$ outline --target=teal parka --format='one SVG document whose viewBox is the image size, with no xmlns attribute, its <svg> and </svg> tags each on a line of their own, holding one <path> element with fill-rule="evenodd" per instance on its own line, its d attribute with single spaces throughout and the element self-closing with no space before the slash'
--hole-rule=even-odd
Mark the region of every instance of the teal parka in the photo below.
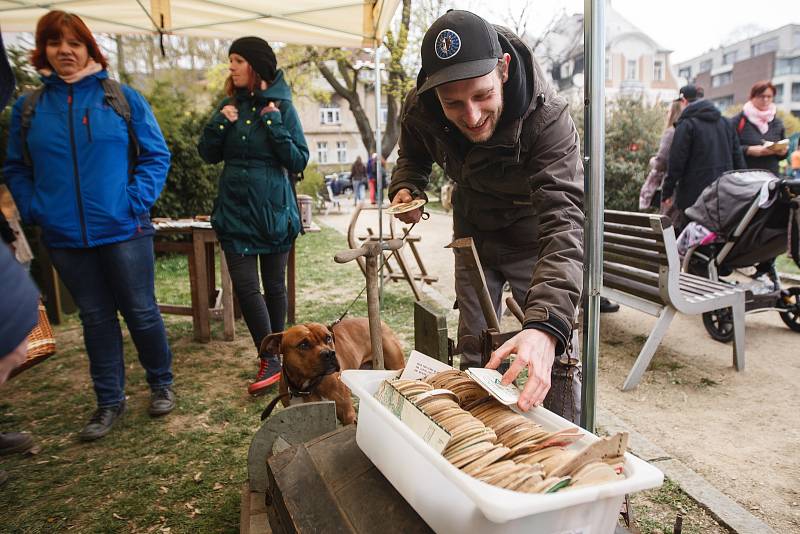
<svg viewBox="0 0 800 534">
<path fill-rule="evenodd" d="M 287 172 L 296 173 L 304 170 L 308 160 L 309 152 L 298 115 L 291 101 L 291 92 L 280 69 L 273 82 L 266 90 L 249 93 L 245 90 L 239 90 L 234 98 L 239 118 L 232 123 L 220 112 L 223 107 L 234 102 L 233 98 L 224 98 L 210 121 L 205 127 L 198 146 L 199 155 L 210 164 L 224 161 L 224 168 L 220 177 L 218 194 L 215 200 L 211 221 L 224 251 L 247 255 L 281 253 L 289 250 L 301 227 L 300 218 Z M 260 110 L 270 102 L 281 110 L 260 115 Z"/>
</svg>

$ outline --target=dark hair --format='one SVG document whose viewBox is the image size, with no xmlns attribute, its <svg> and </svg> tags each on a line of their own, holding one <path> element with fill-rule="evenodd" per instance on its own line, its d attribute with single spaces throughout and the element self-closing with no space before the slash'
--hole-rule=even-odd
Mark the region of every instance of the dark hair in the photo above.
<svg viewBox="0 0 800 534">
<path fill-rule="evenodd" d="M 754 98 L 761 95 L 769 89 L 771 89 L 774 96 L 777 92 L 775 87 L 770 80 L 763 80 L 755 83 L 752 87 L 750 93 L 750 99 Z"/>
<path fill-rule="evenodd" d="M 93 35 L 82 19 L 77 15 L 58 10 L 54 10 L 47 13 L 38 20 L 35 37 L 36 46 L 31 55 L 31 62 L 36 69 L 53 68 L 47 59 L 46 50 L 48 40 L 61 39 L 65 29 L 69 29 L 87 48 L 89 57 L 106 69 L 108 64 L 99 47 Z"/>
<path fill-rule="evenodd" d="M 247 64 L 249 79 L 247 89 L 249 92 L 253 92 L 261 88 L 262 79 L 259 74 L 255 72 L 251 65 Z M 234 97 L 236 93 L 237 88 L 234 84 L 231 75 L 229 75 L 225 82 L 224 89 L 226 95 L 230 97 Z"/>
</svg>

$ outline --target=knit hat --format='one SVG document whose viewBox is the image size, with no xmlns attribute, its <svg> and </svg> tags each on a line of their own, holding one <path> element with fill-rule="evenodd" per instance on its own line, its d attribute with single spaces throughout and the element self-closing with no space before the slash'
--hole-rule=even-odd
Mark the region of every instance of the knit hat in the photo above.
<svg viewBox="0 0 800 534">
<path fill-rule="evenodd" d="M 275 77 L 277 69 L 277 60 L 274 52 L 270 45 L 264 40 L 260 38 L 252 36 L 238 38 L 231 44 L 228 55 L 237 54 L 243 57 L 263 80 L 269 83 L 272 82 Z"/>
</svg>

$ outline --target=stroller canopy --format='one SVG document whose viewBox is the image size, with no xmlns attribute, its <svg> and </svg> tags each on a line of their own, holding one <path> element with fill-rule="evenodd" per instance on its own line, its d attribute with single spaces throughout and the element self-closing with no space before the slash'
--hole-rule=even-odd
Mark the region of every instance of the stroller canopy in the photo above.
<svg viewBox="0 0 800 534">
<path fill-rule="evenodd" d="M 766 185 L 779 179 L 768 171 L 758 170 L 727 171 L 714 182 L 705 188 L 697 200 L 685 213 L 687 217 L 724 238 L 731 236 L 746 212 L 759 195 L 766 189 Z M 761 200 L 767 206 L 772 198 L 767 197 Z"/>
</svg>

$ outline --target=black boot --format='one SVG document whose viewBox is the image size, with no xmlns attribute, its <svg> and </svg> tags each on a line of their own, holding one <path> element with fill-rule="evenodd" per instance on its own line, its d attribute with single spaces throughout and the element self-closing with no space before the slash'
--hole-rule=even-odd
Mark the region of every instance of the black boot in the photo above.
<svg viewBox="0 0 800 534">
<path fill-rule="evenodd" d="M 81 441 L 94 441 L 106 435 L 111 429 L 115 421 L 124 414 L 126 407 L 126 402 L 123 400 L 120 404 L 116 406 L 97 408 L 86 425 L 79 434 L 78 436 Z"/>
<path fill-rule="evenodd" d="M 0 433 L 0 455 L 5 455 L 9 454 L 26 452 L 32 448 L 34 442 L 30 434 L 19 432 L 9 432 L 5 433 Z"/>
</svg>

